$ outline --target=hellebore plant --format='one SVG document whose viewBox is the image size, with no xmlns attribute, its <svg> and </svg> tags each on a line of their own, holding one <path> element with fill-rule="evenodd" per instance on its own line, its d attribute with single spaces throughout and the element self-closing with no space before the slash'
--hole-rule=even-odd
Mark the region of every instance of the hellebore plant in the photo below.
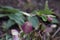
<svg viewBox="0 0 60 40">
<path fill-rule="evenodd" d="M 33 31 L 33 28 L 36 28 L 34 29 L 39 28 L 39 22 L 38 18 L 34 15 L 29 14 L 27 13 L 14 8 L 5 6 L 6 7 L 1 6 L 0 9 L 1 14 L 0 12 L 0 18 L 7 16 L 8 18 L 8 20 L 3 22 L 2 24 L 2 28 L 3 27 L 5 31 L 9 30 L 10 27 L 14 28 L 12 27 L 15 23 L 16 24 L 20 27 L 19 28 L 22 28 L 23 32 L 27 34 Z M 16 37 L 14 34 L 14 38 L 15 37 L 18 38 L 18 36 Z M 15 40 L 17 39 L 12 39 Z M 26 21 L 27 19 L 27 23 Z M 12 35 L 13 36 L 13 32 Z M 7 39 L 9 39 L 8 37 Z M 28 17 L 25 17 L 26 16 Z M 21 30 L 22 29 L 20 29 L 20 30 Z M 16 30 L 15 31 L 16 33 Z"/>
<path fill-rule="evenodd" d="M 39 11 L 38 10 L 36 14 L 31 13 L 31 14 L 28 14 L 29 13 L 24 12 L 17 9 L 11 7 L 0 7 L 0 11 L 1 13 L 0 13 L 0 18 L 7 16 L 8 17 L 8 20 L 7 21 L 5 21 L 2 23 L 2 26 L 4 28 L 4 30 L 6 30 L 6 31 L 9 30 L 10 27 L 14 28 L 12 27 L 14 24 L 17 24 L 20 30 L 23 31 L 23 33 L 25 33 L 23 34 L 24 35 L 24 34 L 29 34 L 27 36 L 28 39 L 27 39 L 28 40 L 31 38 L 30 35 L 31 32 L 36 31 L 38 30 L 41 31 L 41 29 L 38 28 L 43 27 L 40 25 L 40 21 L 39 18 L 37 16 L 39 16 L 40 18 L 42 18 L 42 21 L 51 21 L 54 22 L 54 23 L 57 22 L 57 20 L 55 20 L 56 19 L 56 17 L 53 17 L 48 15 L 52 15 L 53 12 L 52 12 L 52 10 L 50 10 L 46 7 L 46 9 L 43 10 L 39 10 Z M 19 35 L 20 31 L 19 32 L 15 29 L 10 30 L 13 38 L 13 40 L 19 40 L 19 36 L 18 35 Z M 45 31 L 44 32 L 48 32 L 49 33 L 52 29 L 50 30 L 50 28 L 48 27 L 46 28 L 44 27 L 44 28 L 42 28 L 42 30 L 44 30 L 44 28 L 45 28 Z M 56 25 L 50 25 L 56 27 Z M 7 40 L 10 40 L 8 37 Z M 32 34 L 33 37 L 34 35 Z M 45 26 L 44 24 L 43 26 Z M 35 28 L 33 29 L 33 28 Z M 54 18 L 55 18 L 55 19 Z M 43 24 L 43 23 L 42 23 Z M 50 31 L 49 30 L 50 30 Z M 6 33 L 7 33 L 7 32 Z M 22 37 L 23 38 L 23 37 Z M 11 40 L 12 40 L 12 39 Z"/>
<path fill-rule="evenodd" d="M 55 13 L 51 11 L 53 10 L 49 9 L 48 5 L 48 1 L 46 1 L 45 8 L 44 10 L 40 10 L 36 11 L 36 14 L 41 18 L 43 18 L 41 19 L 45 22 L 48 21 L 52 23 L 58 23 L 58 19 L 57 21 L 56 17 L 57 16 L 51 15 Z"/>
<path fill-rule="evenodd" d="M 52 12 L 51 8 L 50 10 L 47 3 L 48 3 L 46 0 L 45 9 L 43 10 L 38 10 L 36 13 L 37 15 L 41 17 L 43 21 L 47 21 L 47 20 L 51 21 L 53 19 L 50 17 L 47 18 L 47 15 L 51 15 L 55 12 Z"/>
</svg>

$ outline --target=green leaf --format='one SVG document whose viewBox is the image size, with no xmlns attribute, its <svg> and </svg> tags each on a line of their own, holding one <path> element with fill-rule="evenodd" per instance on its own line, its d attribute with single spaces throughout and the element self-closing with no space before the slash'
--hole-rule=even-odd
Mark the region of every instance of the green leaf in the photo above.
<svg viewBox="0 0 60 40">
<path fill-rule="evenodd" d="M 19 10 L 12 7 L 5 6 L 1 6 L 3 7 L 0 7 L 0 12 L 4 12 L 11 13 L 15 13 L 19 12 Z"/>
<path fill-rule="evenodd" d="M 45 5 L 45 9 L 43 10 L 36 11 L 38 12 L 36 14 L 39 16 L 43 15 L 41 14 L 50 15 L 54 13 L 53 11 L 52 13 L 52 9 L 49 9 L 48 5 L 48 1 L 46 1 Z"/>
<path fill-rule="evenodd" d="M 4 37 L 0 38 L 0 40 L 12 40 L 12 36 L 6 33 Z"/>
<path fill-rule="evenodd" d="M 14 26 L 15 22 L 9 19 L 8 21 L 4 22 L 2 26 L 4 29 L 9 29 L 13 24 Z"/>
<path fill-rule="evenodd" d="M 44 15 L 41 16 L 41 17 L 43 21 L 47 21 L 47 17 Z"/>
<path fill-rule="evenodd" d="M 45 5 L 44 14 L 50 15 L 54 13 L 51 11 L 53 10 L 49 9 L 48 5 L 48 1 L 46 1 Z"/>
<path fill-rule="evenodd" d="M 24 16 L 22 14 L 18 13 L 14 14 L 11 14 L 7 16 L 12 20 L 14 20 L 18 25 L 22 25 L 24 22 Z"/>
<path fill-rule="evenodd" d="M 37 11 L 37 15 L 40 16 L 44 14 L 46 15 L 50 15 L 53 14 L 52 10 L 50 9 L 44 9 L 46 10 L 41 10 Z"/>
<path fill-rule="evenodd" d="M 58 23 L 58 20 L 55 18 L 53 18 L 52 23 Z"/>
<path fill-rule="evenodd" d="M 49 15 L 53 14 L 53 13 L 51 9 L 45 9 L 44 12 L 44 14 Z"/>
<path fill-rule="evenodd" d="M 40 15 L 44 14 L 44 10 L 39 10 L 38 12 L 37 10 L 37 15 L 42 16 Z"/>
<path fill-rule="evenodd" d="M 8 16 L 7 15 L 3 14 L 0 14 L 0 17 Z"/>
<path fill-rule="evenodd" d="M 12 39 L 11 35 L 10 35 L 6 33 L 6 40 L 12 40 Z"/>
<path fill-rule="evenodd" d="M 36 29 L 40 28 L 39 27 L 39 21 L 37 17 L 35 16 L 31 16 L 33 17 L 28 17 L 28 21 L 32 23 L 32 26 Z"/>
</svg>

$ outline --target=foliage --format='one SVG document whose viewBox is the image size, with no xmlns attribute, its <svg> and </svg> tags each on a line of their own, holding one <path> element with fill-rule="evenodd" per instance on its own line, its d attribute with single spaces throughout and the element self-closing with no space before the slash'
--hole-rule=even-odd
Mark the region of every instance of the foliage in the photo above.
<svg viewBox="0 0 60 40">
<path fill-rule="evenodd" d="M 55 18 L 53 18 L 52 23 L 59 23 L 57 19 Z"/>
<path fill-rule="evenodd" d="M 8 29 L 9 28 L 16 23 L 19 25 L 22 25 L 24 22 L 24 18 L 25 18 L 22 13 L 18 10 L 10 7 L 0 7 L 0 13 L 1 11 L 0 16 L 1 14 L 0 18 L 6 16 L 10 17 L 8 18 L 10 19 L 6 22 L 4 22 L 2 27 Z M 2 13 L 3 12 L 5 13 Z"/>
<path fill-rule="evenodd" d="M 3 6 L 0 7 L 0 18 L 7 16 L 9 18 L 7 21 L 3 21 L 2 26 L 4 28 L 5 31 L 9 30 L 10 27 L 12 27 L 12 25 L 17 24 L 19 26 L 19 28 L 21 31 L 19 31 L 20 32 L 23 31 L 23 33 L 22 33 L 22 39 L 25 34 L 26 36 L 24 37 L 24 39 L 29 40 L 31 39 L 31 36 L 30 35 L 32 34 L 34 36 L 34 40 L 38 38 L 38 37 L 41 37 L 41 33 L 44 38 L 44 35 L 46 35 L 46 34 L 44 34 L 44 30 L 46 30 L 46 27 L 45 27 L 46 25 L 44 24 L 44 25 L 40 25 L 41 22 L 43 24 L 43 22 L 42 21 L 47 22 L 48 21 L 48 18 L 47 15 L 52 15 L 53 13 L 52 10 L 49 9 L 46 2 L 46 6 L 44 10 L 39 10 L 39 11 L 35 12 L 36 14 L 34 14 L 34 12 L 31 13 L 31 14 L 19 10 L 19 9 L 16 9 L 11 7 L 7 7 L 6 5 L 4 8 Z M 23 30 L 22 26 L 24 26 L 26 28 L 27 27 L 27 30 L 30 29 L 30 27 L 26 25 L 30 25 L 31 26 L 31 28 L 35 28 L 30 33 L 27 34 L 26 33 L 24 33 L 25 30 Z M 5 37 L 6 40 L 12 40 L 11 35 L 9 35 L 7 31 Z M 52 23 L 57 23 L 58 21 L 56 20 L 56 17 L 53 18 Z M 27 20 L 27 22 L 30 22 L 33 25 L 31 26 L 29 23 L 28 24 L 25 24 Z M 41 19 L 39 19 L 39 18 L 42 18 L 42 21 L 40 21 Z M 42 33 L 40 31 L 42 31 Z M 38 18 L 38 17 L 40 17 Z M 48 33 L 49 34 L 49 32 Z M 36 35 L 36 34 L 38 34 Z M 40 27 L 41 27 L 41 28 Z M 22 28 L 22 29 L 21 29 Z M 40 29 L 39 29 L 40 28 Z M 38 30 L 38 31 L 37 31 Z M 43 30 L 43 31 L 42 30 Z M 20 34 L 21 34 L 21 33 Z M 36 38 L 35 38 L 36 37 Z M 4 39 L 3 40 L 4 40 Z"/>
<path fill-rule="evenodd" d="M 41 16 L 41 17 L 43 21 L 47 21 L 47 17 L 44 15 Z"/>
<path fill-rule="evenodd" d="M 28 17 L 28 21 L 32 23 L 32 26 L 36 29 L 40 28 L 39 27 L 39 21 L 37 17 L 35 16 L 31 16 L 33 17 Z"/>
<path fill-rule="evenodd" d="M 52 10 L 50 9 L 49 9 L 48 5 L 48 1 L 46 1 L 45 5 L 45 9 L 43 10 L 39 10 L 37 11 L 37 15 L 42 16 L 40 15 L 46 14 L 44 15 L 49 15 L 53 14 Z"/>
<path fill-rule="evenodd" d="M 27 20 L 33 24 L 31 25 L 35 28 L 38 28 L 39 21 L 37 17 L 36 16 L 32 17 L 34 16 L 27 16 L 27 18 L 25 17 L 23 12 L 17 9 L 10 7 L 0 7 L 0 13 L 1 11 L 0 15 L 0 19 L 1 18 L 6 16 L 9 17 L 8 21 L 3 22 L 2 27 L 3 27 L 5 31 L 9 29 L 10 27 L 16 23 L 20 26 L 22 26 L 24 23 L 26 19 L 29 19 Z M 7 38 L 7 36 L 5 37 Z M 30 15 L 30 14 L 29 13 L 29 15 Z M 10 40 L 11 39 L 9 39 L 9 40 Z M 7 39 L 7 40 L 8 40 L 8 39 Z"/>
<path fill-rule="evenodd" d="M 11 26 L 15 24 L 15 22 L 10 19 L 6 22 L 3 22 L 3 23 L 2 27 L 6 30 L 10 28 Z"/>
</svg>

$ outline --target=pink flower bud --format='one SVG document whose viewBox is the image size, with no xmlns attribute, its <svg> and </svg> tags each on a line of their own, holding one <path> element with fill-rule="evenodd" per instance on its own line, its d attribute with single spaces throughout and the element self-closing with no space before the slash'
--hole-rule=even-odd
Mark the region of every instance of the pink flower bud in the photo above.
<svg viewBox="0 0 60 40">
<path fill-rule="evenodd" d="M 50 23 L 52 21 L 54 17 L 57 17 L 53 15 L 47 15 L 47 18 Z"/>
<path fill-rule="evenodd" d="M 47 18 L 50 23 L 53 19 L 52 17 L 51 17 L 49 17 Z"/>
<path fill-rule="evenodd" d="M 19 40 L 18 31 L 14 29 L 12 29 L 11 32 L 13 39 L 14 40 Z"/>
<path fill-rule="evenodd" d="M 22 25 L 22 29 L 25 33 L 29 33 L 33 30 L 32 25 L 30 22 L 26 22 Z"/>
</svg>

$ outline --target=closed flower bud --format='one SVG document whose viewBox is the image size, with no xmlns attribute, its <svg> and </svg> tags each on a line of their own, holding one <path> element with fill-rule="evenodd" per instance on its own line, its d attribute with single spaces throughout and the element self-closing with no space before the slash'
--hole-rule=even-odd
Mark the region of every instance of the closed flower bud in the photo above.
<svg viewBox="0 0 60 40">
<path fill-rule="evenodd" d="M 32 25 L 30 22 L 26 22 L 22 25 L 22 29 L 25 33 L 29 33 L 33 30 Z"/>
<path fill-rule="evenodd" d="M 48 16 L 47 18 L 50 23 L 53 19 L 52 17 Z"/>
<path fill-rule="evenodd" d="M 48 21 L 52 21 L 53 19 L 50 17 L 48 17 Z"/>
</svg>

